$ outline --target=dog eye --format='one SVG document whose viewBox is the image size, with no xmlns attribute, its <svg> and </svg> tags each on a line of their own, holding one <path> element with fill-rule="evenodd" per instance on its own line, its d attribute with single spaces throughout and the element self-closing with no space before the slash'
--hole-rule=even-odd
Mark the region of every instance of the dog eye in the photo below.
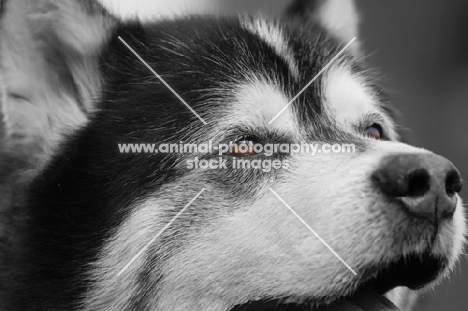
<svg viewBox="0 0 468 311">
<path fill-rule="evenodd" d="M 231 148 L 232 152 L 233 155 L 242 156 L 251 155 L 255 153 L 254 148 L 254 146 L 257 142 L 255 138 L 250 136 L 239 136 L 236 141 Z"/>
<path fill-rule="evenodd" d="M 378 124 L 372 124 L 372 125 L 366 128 L 365 133 L 366 136 L 374 139 L 379 140 L 382 138 L 382 129 L 380 125 Z"/>
</svg>

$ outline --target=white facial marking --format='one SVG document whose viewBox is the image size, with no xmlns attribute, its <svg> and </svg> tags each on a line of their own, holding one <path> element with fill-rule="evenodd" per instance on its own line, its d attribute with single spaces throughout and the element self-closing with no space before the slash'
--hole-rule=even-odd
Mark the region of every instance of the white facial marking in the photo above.
<svg viewBox="0 0 468 311">
<path fill-rule="evenodd" d="M 107 241 L 99 256 L 97 263 L 91 268 L 90 277 L 94 282 L 94 286 L 88 291 L 87 296 L 84 302 L 86 306 L 85 310 L 123 310 L 129 308 L 129 303 L 132 293 L 138 290 L 138 279 L 139 271 L 145 270 L 144 265 L 146 258 L 145 254 L 151 251 L 151 247 L 143 255 L 139 257 L 119 276 L 117 274 L 158 232 L 167 224 L 160 221 L 164 212 L 162 202 L 154 199 L 149 199 L 145 203 L 133 207 L 133 210 L 128 218 L 119 228 L 112 238 Z M 158 297 L 153 297 L 154 299 L 146 302 L 154 306 Z"/>
<path fill-rule="evenodd" d="M 345 68 L 337 68 L 335 67 L 326 74 L 324 82 L 324 87 L 325 107 L 327 111 L 337 123 L 343 126 L 348 126 L 351 124 L 356 124 L 362 117 L 364 113 L 377 110 L 372 97 L 368 94 L 365 86 L 361 80 L 354 76 Z"/>
<path fill-rule="evenodd" d="M 157 265 L 164 273 L 157 288 L 141 288 L 137 278 L 139 273 L 147 271 L 157 284 L 158 272 L 150 273 L 154 267 L 145 266 L 144 256 L 138 260 L 118 280 L 116 262 L 124 263 L 161 229 L 166 209 L 173 204 L 174 198 L 165 199 L 158 196 L 134 207 L 132 214 L 119 229 L 117 233 L 107 244 L 92 274 L 97 280 L 96 286 L 85 299 L 87 309 L 127 309 L 132 298 L 144 289 L 147 295 L 146 303 L 153 310 L 230 310 L 234 305 L 257 299 L 286 296 L 294 298 L 310 295 L 333 297 L 350 294 L 358 285 L 359 275 L 365 267 L 378 263 L 392 262 L 401 256 L 425 249 L 427 242 L 425 238 L 405 240 L 407 236 L 394 237 L 396 228 L 407 221 L 406 216 L 391 204 L 382 202 L 380 195 L 370 186 L 370 175 L 385 155 L 396 153 L 429 153 L 428 151 L 397 142 L 377 142 L 359 157 L 342 154 L 297 155 L 290 172 L 283 173 L 286 182 L 274 184 L 275 191 L 338 253 L 359 273 L 355 277 L 325 248 L 323 244 L 298 222 L 297 218 L 273 195 L 259 196 L 252 204 L 238 205 L 233 213 L 211 219 L 202 229 L 187 237 L 188 243 L 176 251 L 168 240 L 154 248 L 164 259 Z M 465 232 L 461 201 L 458 205 L 453 228 L 449 223 L 441 228 L 439 241 L 433 249 L 434 253 L 454 254 L 449 267 L 458 256 Z M 226 207 L 222 201 L 202 206 L 211 209 Z M 193 217 L 190 210 L 183 217 Z M 174 223 L 174 233 L 181 229 Z M 176 185 L 169 185 L 167 189 L 176 189 Z M 340 195 L 336 196 L 336 189 L 340 189 Z"/>
<path fill-rule="evenodd" d="M 359 126 L 366 116 L 372 114 L 378 114 L 382 120 L 376 120 L 376 123 L 381 123 L 388 138 L 396 140 L 397 136 L 395 132 L 393 123 L 386 114 L 382 113 L 382 108 L 378 105 L 379 99 L 372 92 L 371 88 L 366 85 L 364 79 L 352 73 L 348 65 L 339 67 L 334 67 L 325 74 L 323 92 L 324 90 L 324 106 L 325 110 L 331 119 L 335 121 L 337 125 L 343 129 L 348 130 Z"/>
<path fill-rule="evenodd" d="M 280 25 L 276 22 L 268 21 L 261 17 L 256 18 L 252 20 L 242 17 L 241 22 L 244 28 L 256 35 L 263 41 L 273 48 L 276 53 L 286 62 L 293 77 L 298 78 L 300 74 L 296 63 L 294 59 L 293 53 L 289 47 L 284 33 Z"/>
<path fill-rule="evenodd" d="M 279 116 L 275 122 L 270 125 L 268 123 L 277 113 L 287 105 L 290 100 L 284 93 L 279 90 L 277 86 L 268 82 L 259 80 L 253 80 L 252 83 L 241 86 L 237 88 L 235 96 L 237 102 L 232 106 L 233 111 L 229 116 L 229 120 L 235 123 L 242 123 L 257 127 L 275 128 L 279 130 L 294 132 L 298 132 L 298 128 L 296 119 L 290 106 Z"/>
</svg>

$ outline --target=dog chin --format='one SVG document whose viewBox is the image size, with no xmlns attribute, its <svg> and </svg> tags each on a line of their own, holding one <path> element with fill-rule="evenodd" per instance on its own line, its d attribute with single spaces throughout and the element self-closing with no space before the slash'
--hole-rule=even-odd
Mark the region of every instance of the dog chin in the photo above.
<svg viewBox="0 0 468 311">
<path fill-rule="evenodd" d="M 333 310 L 334 305 L 339 306 L 346 302 L 358 305 L 363 298 L 369 295 L 373 295 L 379 303 L 390 304 L 383 295 L 393 289 L 400 286 L 404 286 L 414 290 L 419 289 L 432 282 L 438 278 L 448 266 L 449 260 L 445 257 L 428 252 L 421 254 L 413 254 L 401 257 L 389 263 L 370 266 L 363 270 L 360 284 L 353 293 L 344 297 L 312 297 L 300 303 L 291 303 L 288 301 L 294 301 L 294 297 L 273 297 L 257 301 L 253 301 L 235 306 L 231 311 L 273 311 L 290 310 L 288 311 L 313 310 L 323 310 L 319 307 L 327 305 L 324 310 Z M 368 305 L 370 299 L 365 299 Z"/>
</svg>

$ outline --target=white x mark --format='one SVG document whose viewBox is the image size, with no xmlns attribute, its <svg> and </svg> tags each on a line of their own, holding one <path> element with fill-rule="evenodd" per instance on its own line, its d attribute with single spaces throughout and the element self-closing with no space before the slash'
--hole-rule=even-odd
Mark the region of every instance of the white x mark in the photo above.
<svg viewBox="0 0 468 311">
<path fill-rule="evenodd" d="M 170 85 L 165 82 L 160 75 L 157 74 L 155 70 L 150 67 L 133 49 L 119 36 L 119 40 L 140 60 L 160 81 L 189 109 L 194 115 L 198 117 L 203 124 L 205 125 L 207 124 L 190 106 L 186 103 L 182 97 L 177 94 Z"/>
<path fill-rule="evenodd" d="M 203 188 L 179 213 L 163 228 L 159 231 L 157 235 L 144 246 L 130 261 L 117 275 L 118 276 L 119 276 L 142 254 L 146 251 L 149 247 L 166 229 L 171 226 L 174 221 L 195 201 L 206 189 L 207 188 Z"/>
<path fill-rule="evenodd" d="M 314 77 L 294 98 L 284 107 L 281 110 L 268 124 L 272 124 L 292 103 L 313 83 L 320 75 L 324 73 L 329 66 L 346 50 L 356 39 L 356 37 L 354 37 L 343 49 L 339 51 L 335 57 Z"/>
<path fill-rule="evenodd" d="M 340 256 L 322 239 L 305 221 L 287 204 L 273 189 L 269 188 L 270 191 L 288 208 L 302 223 L 305 226 L 332 252 L 354 275 L 358 275 L 357 274 Z"/>
</svg>

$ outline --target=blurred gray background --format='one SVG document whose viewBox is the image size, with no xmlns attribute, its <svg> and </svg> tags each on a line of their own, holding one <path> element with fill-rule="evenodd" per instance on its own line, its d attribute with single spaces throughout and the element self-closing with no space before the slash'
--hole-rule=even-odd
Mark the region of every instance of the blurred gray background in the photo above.
<svg viewBox="0 0 468 311">
<path fill-rule="evenodd" d="M 468 19 L 468 1 L 460 0 L 443 1 L 439 0 L 386 1 L 358 0 L 357 4 L 363 16 L 361 37 L 368 52 L 376 52 L 370 57 L 369 62 L 380 69 L 384 76 L 383 82 L 392 91 L 395 105 L 400 112 L 400 124 L 409 129 L 405 134 L 410 143 L 436 152 L 452 160 L 461 172 L 464 179 L 468 181 Z M 432 293 L 425 296 L 420 310 L 435 311 L 468 311 L 468 256 L 464 255 L 454 274 Z M 466 184 L 462 196 L 468 203 L 468 188 Z"/>
<path fill-rule="evenodd" d="M 468 16 L 468 0 L 414 0 L 410 1 L 400 0 L 387 1 L 365 0 L 356 0 L 362 19 L 360 40 L 364 43 L 364 49 L 371 54 L 368 60 L 371 66 L 376 67 L 383 75 L 382 83 L 390 92 L 399 113 L 399 123 L 408 130 L 404 131 L 404 138 L 414 145 L 431 150 L 448 158 L 454 162 L 464 177 L 468 180 Z M 426 295 L 419 310 L 432 311 L 468 311 L 468 256 L 464 255 L 452 276 L 433 292 Z M 262 11 L 279 12 L 291 2 L 287 0 L 225 0 L 230 9 L 235 7 L 251 11 Z M 461 195 L 468 203 L 468 184 Z"/>
</svg>

